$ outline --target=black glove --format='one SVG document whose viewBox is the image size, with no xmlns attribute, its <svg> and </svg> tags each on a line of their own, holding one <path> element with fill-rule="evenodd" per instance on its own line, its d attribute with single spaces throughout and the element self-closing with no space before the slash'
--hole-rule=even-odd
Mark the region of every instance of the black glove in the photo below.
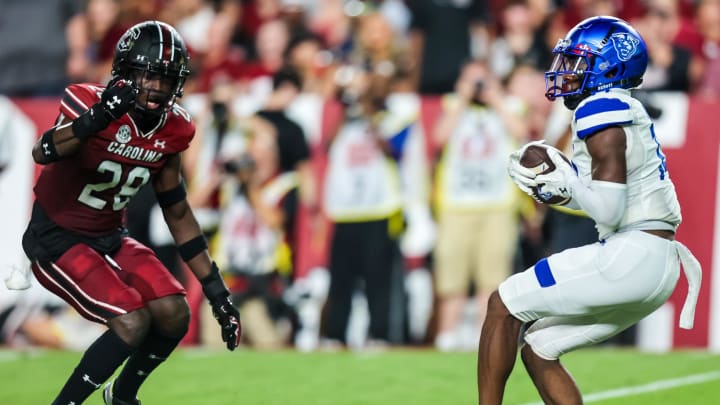
<svg viewBox="0 0 720 405">
<path fill-rule="evenodd" d="M 107 87 L 101 96 L 101 101 L 100 103 L 105 114 L 110 120 L 116 120 L 128 112 L 135 102 L 137 94 L 137 90 L 132 85 L 129 81 L 123 80 L 119 80 Z"/>
<path fill-rule="evenodd" d="M 220 275 L 216 264 L 213 261 L 211 274 L 200 280 L 205 295 L 208 299 L 212 307 L 213 314 L 221 327 L 222 340 L 226 343 L 228 350 L 234 350 L 239 344 L 242 330 L 238 311 L 229 298 L 229 292 Z"/>
<path fill-rule="evenodd" d="M 120 80 L 108 86 L 101 96 L 101 101 L 95 104 L 87 111 L 74 120 L 72 124 L 72 128 L 74 136 L 83 140 L 107 128 L 110 123 L 128 112 L 135 102 L 137 92 L 128 81 Z"/>
<path fill-rule="evenodd" d="M 232 351 L 239 345 L 242 331 L 241 328 L 239 312 L 230 299 L 228 295 L 222 298 L 210 301 L 212 308 L 213 315 L 220 325 L 222 338 L 228 349 Z"/>
</svg>

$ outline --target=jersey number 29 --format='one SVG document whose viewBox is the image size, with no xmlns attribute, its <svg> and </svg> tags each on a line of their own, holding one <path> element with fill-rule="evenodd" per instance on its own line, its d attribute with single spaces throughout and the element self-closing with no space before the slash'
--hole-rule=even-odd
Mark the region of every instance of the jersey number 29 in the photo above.
<svg viewBox="0 0 720 405">
<path fill-rule="evenodd" d="M 112 178 L 108 182 L 89 184 L 84 187 L 77 200 L 86 205 L 95 209 L 100 210 L 104 209 L 108 202 L 92 194 L 97 193 L 114 188 L 119 185 L 123 172 L 123 168 L 121 164 L 113 161 L 106 160 L 101 162 L 96 170 L 99 173 L 112 173 Z M 112 202 L 112 210 L 117 211 L 122 210 L 129 202 L 132 197 L 138 192 L 141 187 L 147 183 L 150 177 L 150 173 L 147 167 L 138 166 L 130 170 L 124 183 L 117 192 L 113 195 Z"/>
</svg>

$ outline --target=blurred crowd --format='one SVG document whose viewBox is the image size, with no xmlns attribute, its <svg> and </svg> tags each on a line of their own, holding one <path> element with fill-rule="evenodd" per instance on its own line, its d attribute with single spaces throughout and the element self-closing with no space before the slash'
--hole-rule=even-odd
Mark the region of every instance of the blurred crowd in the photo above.
<svg viewBox="0 0 720 405">
<path fill-rule="evenodd" d="M 663 106 L 653 104 L 653 91 L 675 91 L 713 100 L 720 98 L 720 0 L 383 0 L 50 0 L 43 2 L 3 2 L 0 18 L 0 94 L 12 97 L 60 96 L 68 82 L 108 82 L 115 43 L 126 29 L 142 20 L 157 19 L 173 25 L 185 39 L 191 56 L 191 71 L 181 103 L 197 121 L 196 139 L 182 158 L 189 196 L 242 315 L 246 344 L 264 349 L 294 346 L 302 350 L 381 347 L 400 344 L 432 344 L 440 350 L 475 350 L 488 296 L 510 273 L 524 269 L 549 253 L 597 239 L 591 219 L 536 205 L 516 190 L 505 174 L 506 154 L 526 141 L 543 138 L 563 149 L 568 145 L 570 115 L 561 104 L 546 101 L 544 76 L 556 41 L 584 17 L 610 14 L 626 19 L 640 31 L 648 47 L 650 63 L 639 95 L 651 114 L 661 114 Z M 132 236 L 150 245 L 182 281 L 189 283 L 150 190 L 143 190 L 128 208 L 128 227 Z M 12 300 L 0 305 L 0 343 L 13 344 L 18 335 L 32 342 L 32 325 L 8 321 L 19 308 L 42 306 L 43 322 L 61 303 L 29 304 Z M 203 320 L 212 316 L 203 312 L 196 342 L 217 346 L 213 333 L 204 333 Z"/>
</svg>

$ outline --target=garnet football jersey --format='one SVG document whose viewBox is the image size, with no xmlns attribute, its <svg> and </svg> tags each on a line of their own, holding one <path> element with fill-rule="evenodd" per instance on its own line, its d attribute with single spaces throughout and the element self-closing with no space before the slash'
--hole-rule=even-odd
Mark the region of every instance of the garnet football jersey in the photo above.
<svg viewBox="0 0 720 405">
<path fill-rule="evenodd" d="M 44 167 L 34 189 L 37 201 L 52 220 L 61 227 L 82 234 L 92 236 L 107 234 L 122 226 L 123 214 L 129 201 L 165 164 L 168 156 L 186 150 L 194 135 L 195 127 L 189 114 L 176 104 L 171 111 L 164 115 L 157 127 L 146 133 L 142 133 L 128 113 L 112 123 L 104 130 L 88 138 L 81 146 L 77 153 Z M 86 84 L 70 85 L 66 90 L 60 106 L 60 113 L 72 121 L 99 101 L 104 87 Z"/>
</svg>

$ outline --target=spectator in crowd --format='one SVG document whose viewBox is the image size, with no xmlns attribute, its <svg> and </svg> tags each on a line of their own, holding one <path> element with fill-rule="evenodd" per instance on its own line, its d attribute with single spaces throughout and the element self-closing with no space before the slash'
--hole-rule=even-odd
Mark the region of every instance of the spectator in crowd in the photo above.
<svg viewBox="0 0 720 405">
<path fill-rule="evenodd" d="M 161 4 L 159 0 L 125 0 L 121 1 L 109 0 L 90 0 L 87 4 L 88 31 L 91 44 L 89 53 L 91 65 L 88 72 L 89 80 L 98 83 L 105 83 L 111 79 L 110 73 L 112 65 L 112 61 L 115 50 L 115 45 L 128 28 L 141 21 L 158 19 Z M 191 90 L 192 86 L 187 84 L 186 89 Z"/>
<path fill-rule="evenodd" d="M 298 70 L 303 84 L 302 93 L 308 93 L 318 95 L 325 99 L 334 95 L 335 87 L 333 77 L 334 72 L 333 57 L 331 53 L 325 49 L 321 39 L 318 35 L 310 32 L 303 32 L 295 35 L 290 41 L 287 48 L 286 53 L 287 62 Z"/>
<path fill-rule="evenodd" d="M 255 50 L 256 54 L 254 58 L 246 63 L 242 70 L 241 76 L 240 80 L 248 84 L 250 92 L 259 96 L 267 96 L 272 88 L 271 79 L 273 75 L 286 63 L 285 58 L 285 53 L 289 40 L 289 32 L 285 23 L 281 18 L 264 22 L 259 28 L 255 40 Z"/>
<path fill-rule="evenodd" d="M 335 59 L 341 61 L 345 61 L 348 55 L 352 50 L 353 26 L 351 15 L 346 12 L 345 5 L 343 0 L 319 0 L 317 3 L 317 9 L 313 16 L 311 16 L 308 22 L 309 29 L 321 37 L 325 45 L 332 53 Z"/>
<path fill-rule="evenodd" d="M 29 2 L 15 1 L 3 2 L 0 26 L 0 64 L 2 71 L 0 78 L 0 94 L 11 96 L 34 96 L 61 95 L 66 84 L 87 79 L 89 66 L 88 53 L 89 42 L 87 30 L 87 19 L 84 12 L 83 3 L 79 0 L 52 0 L 47 2 Z"/>
<path fill-rule="evenodd" d="M 458 350 L 475 346 L 485 314 L 485 304 L 490 293 L 511 273 L 513 256 L 517 239 L 516 201 L 517 193 L 509 179 L 504 176 L 506 159 L 515 144 L 527 139 L 527 129 L 518 103 L 510 104 L 505 97 L 499 80 L 493 76 L 485 63 L 474 61 L 464 65 L 457 81 L 455 93 L 445 99 L 445 105 L 435 130 L 436 143 L 443 146 L 443 155 L 436 172 L 436 186 L 438 226 L 438 238 L 435 255 L 436 290 L 439 298 L 438 317 L 438 333 L 435 340 L 436 347 L 441 350 Z M 464 339 L 458 331 L 471 280 L 474 282 L 476 307 L 473 329 L 468 339 Z"/>
<path fill-rule="evenodd" d="M 690 50 L 678 45 L 673 42 L 681 22 L 678 0 L 649 0 L 647 4 L 647 11 L 645 16 L 634 21 L 647 46 L 649 59 L 648 69 L 643 80 L 643 90 L 679 91 L 688 92 L 694 90 L 702 73 L 702 65 L 700 59 L 693 56 Z"/>
<path fill-rule="evenodd" d="M 286 110 L 298 95 L 302 87 L 301 77 L 296 69 L 288 64 L 273 75 L 273 90 L 265 103 L 263 108 L 250 119 L 249 129 L 251 133 L 263 130 L 267 128 L 272 131 L 278 147 L 279 161 L 279 171 L 283 173 L 293 171 L 298 173 L 300 186 L 299 191 L 300 202 L 305 205 L 315 207 L 317 203 L 316 198 L 316 187 L 313 173 L 309 162 L 310 156 L 310 149 L 302 127 L 286 116 Z M 258 123 L 265 124 L 259 128 Z"/>
<path fill-rule="evenodd" d="M 535 67 L 544 66 L 551 53 L 545 45 L 543 38 L 535 34 L 539 27 L 535 25 L 538 21 L 533 18 L 532 11 L 527 0 L 512 0 L 505 3 L 501 11 L 501 35 L 496 38 L 490 47 L 488 60 L 493 72 L 501 78 L 508 76 L 514 67 L 520 64 L 527 64 Z"/>
<path fill-rule="evenodd" d="M 285 284 L 290 279 L 292 268 L 291 249 L 284 236 L 293 234 L 298 200 L 298 172 L 280 170 L 278 147 L 275 131 L 271 130 L 250 132 L 246 151 L 234 156 L 225 156 L 222 169 L 230 178 L 226 201 L 223 206 L 219 237 L 219 252 L 224 262 L 224 270 L 230 291 L 244 321 L 245 337 L 252 347 L 263 349 L 277 349 L 287 344 L 289 328 L 280 328 L 289 325 L 290 312 L 282 299 Z"/>
<path fill-rule="evenodd" d="M 303 128 L 298 122 L 288 116 L 288 109 L 297 99 L 303 85 L 298 70 L 291 65 L 286 65 L 273 75 L 273 89 L 262 109 L 248 119 L 246 125 L 248 132 L 254 136 L 263 133 L 269 134 L 276 143 L 278 158 L 278 175 L 292 174 L 297 182 L 297 203 L 292 205 L 293 213 L 285 213 L 288 221 L 285 227 L 284 240 L 289 249 L 294 270 L 297 257 L 292 253 L 296 251 L 300 242 L 297 227 L 301 211 L 309 216 L 309 223 L 313 231 L 318 231 L 315 227 L 320 215 L 315 172 L 312 164 L 309 144 Z M 316 345 L 318 333 L 316 320 L 319 316 L 320 306 L 312 305 L 305 308 L 300 319 L 303 336 L 308 337 L 308 349 Z M 296 300 L 295 305 L 305 303 Z M 325 290 L 324 286 L 318 290 Z"/>
<path fill-rule="evenodd" d="M 242 67 L 247 58 L 247 53 L 244 49 L 233 42 L 233 36 L 236 31 L 236 16 L 239 12 L 234 2 L 223 2 L 224 7 L 217 11 L 216 16 L 207 33 L 207 51 L 195 65 L 202 67 L 194 90 L 201 93 L 210 92 L 216 82 L 239 81 L 242 74 Z"/>
<path fill-rule="evenodd" d="M 412 89 L 411 77 L 406 69 L 399 65 L 388 82 L 389 93 L 385 101 L 385 110 L 379 123 L 380 134 L 387 140 L 390 154 L 398 166 L 401 185 L 403 214 L 405 226 L 399 240 L 399 245 L 403 258 L 405 275 L 404 286 L 407 304 L 407 324 L 409 343 L 425 343 L 434 302 L 432 275 L 429 268 L 429 257 L 432 252 L 436 239 L 436 228 L 430 205 L 431 183 L 431 171 L 425 130 L 421 118 L 421 98 Z"/>
<path fill-rule="evenodd" d="M 233 36 L 233 43 L 238 45 L 247 51 L 249 55 L 254 55 L 255 39 L 258 35 L 259 29 L 265 22 L 280 18 L 282 9 L 282 0 L 242 0 L 235 2 L 240 5 L 240 12 L 237 16 L 236 30 Z"/>
<path fill-rule="evenodd" d="M 410 29 L 412 52 L 417 73 L 418 89 L 421 94 L 433 94 L 438 95 L 452 92 L 463 62 L 469 59 L 471 55 L 471 37 L 484 38 L 489 19 L 485 1 L 479 0 L 467 1 L 416 1 L 408 3 L 412 14 Z"/>
<path fill-rule="evenodd" d="M 193 67 L 200 68 L 206 66 L 217 66 L 221 61 L 225 61 L 237 55 L 228 55 L 229 51 L 236 50 L 230 46 L 241 9 L 240 3 L 232 0 L 170 0 L 164 2 L 164 6 L 160 14 L 160 19 L 177 27 L 178 31 L 186 40 L 188 48 L 190 49 Z M 206 87 L 199 91 L 207 91 Z"/>
<path fill-rule="evenodd" d="M 193 207 L 206 236 L 212 237 L 218 226 L 220 213 L 220 187 L 222 179 L 222 171 L 218 163 L 246 149 L 246 129 L 241 118 L 234 111 L 233 104 L 237 91 L 237 86 L 229 81 L 218 81 L 213 84 L 211 91 L 207 95 L 202 110 L 197 112 L 197 126 L 196 137 L 184 155 L 183 164 L 188 184 L 188 200 Z"/>
<path fill-rule="evenodd" d="M 108 81 L 111 68 L 114 47 L 120 37 L 124 33 L 124 29 L 120 29 L 118 24 L 121 8 L 119 2 L 112 0 L 91 0 L 87 2 L 86 14 L 90 47 L 89 54 L 91 65 L 88 71 L 89 80 L 99 83 L 104 83 Z"/>
<path fill-rule="evenodd" d="M 697 94 L 702 97 L 713 100 L 720 98 L 720 2 L 716 0 L 700 0 L 697 5 L 696 14 L 696 23 L 699 31 L 702 36 L 702 56 L 705 62 L 704 71 L 697 88 Z"/>
<path fill-rule="evenodd" d="M 348 322 L 355 290 L 364 291 L 369 309 L 369 338 L 366 343 L 373 346 L 389 344 L 390 340 L 391 295 L 394 263 L 398 257 L 397 237 L 402 227 L 400 214 L 401 198 L 396 165 L 389 158 L 386 140 L 380 134 L 375 121 L 376 113 L 381 109 L 385 94 L 372 87 L 370 75 L 359 69 L 354 71 L 352 80 L 347 85 L 344 96 L 346 119 L 331 141 L 325 183 L 325 209 L 334 226 L 330 252 L 330 285 L 328 298 L 326 323 L 324 333 L 328 344 L 334 345 L 347 343 Z"/>
</svg>

